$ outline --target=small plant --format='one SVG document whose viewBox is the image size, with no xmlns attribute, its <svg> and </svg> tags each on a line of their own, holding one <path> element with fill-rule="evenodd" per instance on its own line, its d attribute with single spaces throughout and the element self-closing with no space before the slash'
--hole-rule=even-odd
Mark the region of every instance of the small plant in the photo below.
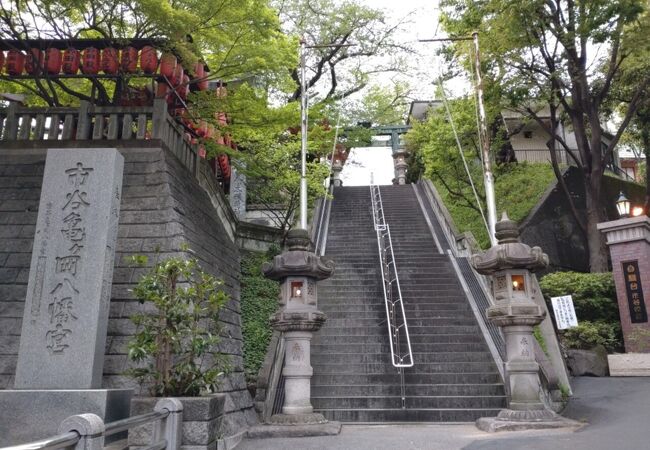
<svg viewBox="0 0 650 450">
<path fill-rule="evenodd" d="M 546 341 L 542 333 L 541 329 L 538 324 L 538 326 L 533 327 L 533 335 L 539 344 L 543 352 L 548 356 L 548 350 Z"/>
<path fill-rule="evenodd" d="M 195 396 L 216 391 L 219 382 L 229 365 L 227 357 L 214 350 L 220 341 L 218 320 L 220 311 L 227 300 L 227 296 L 221 288 L 223 282 L 202 271 L 196 258 L 171 257 L 158 262 L 140 280 L 132 292 L 141 304 L 150 303 L 157 309 L 154 314 L 140 313 L 130 318 L 138 327 L 138 331 L 128 345 L 128 357 L 141 366 L 128 370 L 127 374 L 135 378 L 142 384 L 148 385 L 152 396 Z M 144 265 L 147 261 L 147 257 L 135 256 L 129 259 L 135 264 Z"/>
<path fill-rule="evenodd" d="M 588 321 L 583 321 L 577 326 L 563 331 L 561 335 L 561 340 L 566 348 L 575 349 L 590 349 L 598 345 L 604 346 L 609 353 L 619 350 L 622 346 L 622 336 L 620 324 L 601 321 L 592 322 Z"/>
</svg>

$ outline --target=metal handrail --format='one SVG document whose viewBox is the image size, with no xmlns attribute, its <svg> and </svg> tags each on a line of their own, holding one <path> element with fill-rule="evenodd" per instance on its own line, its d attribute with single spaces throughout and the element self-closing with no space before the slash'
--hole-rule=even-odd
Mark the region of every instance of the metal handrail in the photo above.
<svg viewBox="0 0 650 450">
<path fill-rule="evenodd" d="M 315 253 L 320 256 L 324 256 L 326 247 L 328 226 L 332 202 L 333 190 L 334 186 L 330 183 L 327 193 L 323 198 L 320 207 L 318 217 L 319 215 L 317 226 L 315 241 Z"/>
<path fill-rule="evenodd" d="M 151 442 L 148 446 L 140 447 L 144 450 L 179 450 L 181 442 L 181 423 L 183 407 L 179 399 L 169 398 L 162 398 L 155 406 L 153 412 L 131 417 L 105 424 L 100 417 L 93 414 L 85 414 L 69 417 L 61 423 L 61 427 L 75 426 L 64 433 L 33 442 L 1 448 L 0 450 L 52 450 L 72 447 L 76 450 L 81 450 L 89 448 L 99 448 L 103 447 L 105 437 L 119 433 L 144 424 L 156 423 Z"/>
<path fill-rule="evenodd" d="M 400 375 L 402 408 L 406 408 L 405 399 L 404 367 L 413 367 L 414 363 L 410 339 L 399 279 L 394 255 L 390 228 L 385 220 L 380 190 L 378 186 L 373 184 L 370 189 L 374 228 L 376 232 L 380 264 L 389 338 L 390 342 L 391 360 L 392 365 L 397 368 Z M 406 351 L 401 351 L 404 341 L 406 345 Z"/>
</svg>

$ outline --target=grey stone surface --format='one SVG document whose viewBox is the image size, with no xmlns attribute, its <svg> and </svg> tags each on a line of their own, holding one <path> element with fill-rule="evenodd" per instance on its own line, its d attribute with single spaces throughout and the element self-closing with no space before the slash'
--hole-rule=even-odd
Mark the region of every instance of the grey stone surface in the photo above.
<svg viewBox="0 0 650 450">
<path fill-rule="evenodd" d="M 115 149 L 49 149 L 47 156 L 28 285 L 15 383 L 17 389 L 91 389 L 101 387 L 101 382 L 113 266 L 121 193 L 123 158 Z"/>
<path fill-rule="evenodd" d="M 567 364 L 570 371 L 573 376 L 594 376 L 603 377 L 609 375 L 608 358 L 606 349 L 600 345 L 590 350 L 585 350 L 571 349 L 567 350 Z"/>
<path fill-rule="evenodd" d="M 225 394 L 217 394 L 212 396 L 196 397 L 181 397 L 177 399 L 183 404 L 182 423 L 182 430 L 181 445 L 186 446 L 198 446 L 203 448 L 216 445 L 216 441 L 221 431 L 221 426 L 224 412 Z M 143 446 L 151 442 L 152 426 L 148 425 L 137 427 L 129 431 L 129 446 Z M 152 397 L 135 397 L 131 403 L 131 415 L 139 415 L 152 411 L 155 404 L 161 399 Z"/>
<path fill-rule="evenodd" d="M 247 194 L 246 175 L 233 166 L 231 177 L 229 199 L 233 211 L 239 220 L 243 220 L 246 215 L 246 198 Z"/>
<path fill-rule="evenodd" d="M 10 390 L 0 391 L 0 446 L 16 445 L 56 435 L 59 427 L 63 420 L 70 416 L 85 413 L 96 414 L 106 422 L 110 422 L 128 417 L 132 390 L 98 389 L 96 390 Z"/>
<path fill-rule="evenodd" d="M 260 425 L 253 427 L 246 433 L 246 438 L 251 439 L 280 438 L 312 437 L 310 436 L 327 436 L 338 435 L 341 431 L 341 423 L 336 421 L 330 421 L 330 422 L 310 424 L 276 425 L 270 424 Z"/>
<path fill-rule="evenodd" d="M 608 355 L 608 363 L 611 376 L 650 376 L 650 353 L 627 353 L 625 354 L 616 354 Z"/>
</svg>

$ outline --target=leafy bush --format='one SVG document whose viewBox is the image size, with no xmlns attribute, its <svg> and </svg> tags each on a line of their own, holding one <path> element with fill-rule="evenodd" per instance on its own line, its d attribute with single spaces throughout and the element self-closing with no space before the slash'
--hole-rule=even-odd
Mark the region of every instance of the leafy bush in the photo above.
<svg viewBox="0 0 650 450">
<path fill-rule="evenodd" d="M 241 262 L 241 306 L 244 360 L 244 367 L 247 383 L 252 384 L 256 383 L 258 373 L 263 362 L 273 330 L 270 325 L 269 318 L 277 310 L 280 290 L 279 284 L 275 281 L 267 279 L 262 275 L 261 265 L 272 257 L 273 253 L 279 252 L 279 248 L 274 248 L 269 254 L 259 253 L 248 253 L 243 256 Z"/>
<path fill-rule="evenodd" d="M 128 370 L 127 374 L 148 385 L 152 396 L 197 396 L 207 392 L 215 392 L 221 377 L 228 368 L 228 358 L 214 350 L 220 342 L 218 320 L 220 311 L 226 302 L 227 296 L 221 289 L 222 281 L 202 271 L 196 258 L 183 259 L 178 256 L 159 261 L 140 280 L 133 292 L 140 303 L 150 302 L 157 309 L 154 314 L 141 313 L 130 317 L 139 330 L 128 344 L 128 355 L 131 360 L 142 364 L 138 367 Z M 146 264 L 146 257 L 136 256 L 130 259 L 137 264 Z"/>
<path fill-rule="evenodd" d="M 619 351 L 622 347 L 622 340 L 621 327 L 619 323 L 599 321 L 594 322 L 586 321 L 581 321 L 577 327 L 570 328 L 562 332 L 561 337 L 562 342 L 567 348 L 580 349 L 590 349 L 597 345 L 602 345 L 610 352 Z"/>
<path fill-rule="evenodd" d="M 550 297 L 572 295 L 578 321 L 594 321 L 619 322 L 619 316 L 614 281 L 611 273 L 589 273 L 567 272 L 556 272 L 544 276 L 540 281 L 540 286 L 551 310 Z"/>
</svg>

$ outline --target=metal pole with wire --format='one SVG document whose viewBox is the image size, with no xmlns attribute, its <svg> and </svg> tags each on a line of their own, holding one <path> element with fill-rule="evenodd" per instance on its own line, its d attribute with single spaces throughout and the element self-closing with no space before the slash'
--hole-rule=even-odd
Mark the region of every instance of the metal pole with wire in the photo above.
<svg viewBox="0 0 650 450">
<path fill-rule="evenodd" d="M 496 216 L 496 205 L 494 187 L 494 177 L 492 171 L 490 155 L 490 142 L 489 135 L 487 131 L 487 119 L 483 99 L 483 87 L 480 66 L 480 58 L 478 33 L 474 32 L 471 37 L 436 38 L 432 39 L 423 39 L 419 42 L 468 41 L 473 41 L 475 53 L 474 58 L 475 73 L 476 79 L 475 88 L 479 113 L 479 138 L 481 149 L 482 162 L 487 211 L 488 233 L 492 245 L 496 244 L 495 232 Z"/>
<path fill-rule="evenodd" d="M 300 41 L 300 71 L 301 75 L 300 79 L 301 95 L 301 168 L 300 191 L 300 228 L 307 230 L 307 189 L 306 166 L 307 141 L 308 121 L 308 96 L 306 78 L 306 71 L 305 52 L 307 48 L 325 48 L 338 47 L 338 48 L 355 46 L 357 44 L 334 44 L 312 45 L 307 45 L 303 36 Z"/>
</svg>

